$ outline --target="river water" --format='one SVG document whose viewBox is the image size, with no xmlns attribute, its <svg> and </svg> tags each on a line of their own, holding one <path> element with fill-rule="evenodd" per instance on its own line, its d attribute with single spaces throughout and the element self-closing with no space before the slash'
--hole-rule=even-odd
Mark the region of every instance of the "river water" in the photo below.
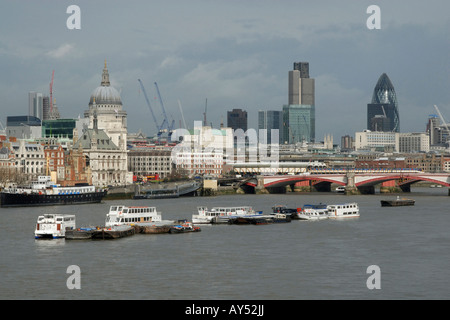
<svg viewBox="0 0 450 320">
<path fill-rule="evenodd" d="M 226 300 L 359 299 L 450 299 L 450 201 L 447 188 L 415 188 L 408 196 L 416 200 L 416 206 L 389 208 L 380 206 L 380 200 L 394 195 L 370 195 L 348 196 L 330 193 L 313 193 L 274 195 L 238 195 L 152 200 L 123 200 L 105 201 L 101 204 L 31 208 L 0 208 L 0 299 L 139 299 Z M 198 205 L 217 206 L 250 205 L 256 210 L 270 211 L 273 205 L 282 203 L 295 208 L 307 203 L 323 203 L 332 204 L 355 201 L 359 204 L 361 217 L 344 221 L 328 220 L 312 222 L 294 220 L 290 223 L 267 225 L 204 225 L 200 233 L 147 235 L 140 234 L 116 240 L 94 241 L 34 240 L 34 229 L 37 216 L 44 213 L 76 214 L 77 226 L 90 225 L 103 225 L 109 206 L 115 204 L 156 206 L 164 219 L 190 218 Z M 67 279 L 72 275 L 66 271 L 71 264 L 79 267 L 81 289 L 67 289 Z M 368 289 L 367 282 L 373 273 L 367 269 L 374 264 L 379 267 L 377 282 L 381 285 L 380 289 Z"/>
</svg>

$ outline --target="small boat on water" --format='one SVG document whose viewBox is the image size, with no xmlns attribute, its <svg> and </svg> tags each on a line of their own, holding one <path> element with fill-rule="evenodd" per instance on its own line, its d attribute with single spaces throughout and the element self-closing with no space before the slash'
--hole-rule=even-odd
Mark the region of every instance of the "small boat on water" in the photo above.
<svg viewBox="0 0 450 320">
<path fill-rule="evenodd" d="M 196 232 L 200 232 L 201 230 L 201 228 L 197 226 L 195 226 L 190 222 L 189 222 L 186 220 L 179 220 L 178 223 L 170 227 L 169 233 L 172 234 L 179 233 Z"/>
<path fill-rule="evenodd" d="M 75 215 L 61 214 L 45 214 L 38 217 L 37 222 L 35 228 L 35 239 L 46 239 L 65 238 L 67 230 L 75 229 L 76 225 L 76 219 Z"/>
<path fill-rule="evenodd" d="M 401 198 L 397 196 L 397 199 L 391 200 L 381 200 L 381 206 L 385 207 L 390 206 L 390 207 L 395 206 L 412 206 L 415 204 L 415 200 L 407 198 Z"/>
<path fill-rule="evenodd" d="M 341 204 L 329 205 L 327 207 L 328 211 L 328 215 L 330 219 L 343 218 L 355 218 L 360 216 L 359 209 L 359 207 L 357 203 L 345 203 Z"/>
<path fill-rule="evenodd" d="M 222 207 L 214 207 L 210 210 L 204 206 L 199 206 L 197 209 L 197 214 L 192 215 L 192 223 L 197 224 L 223 223 L 228 223 L 228 221 L 231 217 L 246 216 L 250 216 L 260 214 L 263 212 L 256 212 L 249 206 Z"/>
<path fill-rule="evenodd" d="M 301 212 L 301 208 L 289 208 L 285 205 L 276 205 L 272 207 L 272 213 L 282 213 L 288 215 L 290 215 L 292 219 L 297 219 L 297 214 L 300 210 Z"/>
</svg>

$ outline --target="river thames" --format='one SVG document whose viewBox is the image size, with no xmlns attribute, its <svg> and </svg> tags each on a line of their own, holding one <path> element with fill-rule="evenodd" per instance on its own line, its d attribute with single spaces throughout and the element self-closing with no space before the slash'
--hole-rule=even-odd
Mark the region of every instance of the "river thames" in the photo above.
<svg viewBox="0 0 450 320">
<path fill-rule="evenodd" d="M 104 201 L 100 204 L 30 208 L 0 208 L 0 273 L 0 299 L 98 299 L 207 300 L 211 299 L 224 300 L 381 299 L 450 299 L 450 201 L 447 188 L 413 188 L 412 192 L 405 195 L 416 200 L 415 206 L 399 207 L 381 207 L 380 200 L 397 195 L 368 195 L 348 196 L 331 193 L 295 193 L 279 195 L 235 195 L 154 200 L 118 200 Z M 201 225 L 202 231 L 197 233 L 148 235 L 138 234 L 131 237 L 114 240 L 96 241 L 34 240 L 34 230 L 37 216 L 44 213 L 76 214 L 77 226 L 103 225 L 110 206 L 118 204 L 155 206 L 164 219 L 190 219 L 198 206 L 228 206 L 249 205 L 268 214 L 274 204 L 284 204 L 290 207 L 302 207 L 305 203 L 331 203 L 358 202 L 361 217 L 347 220 L 327 220 L 312 222 L 294 220 L 290 223 L 266 225 Z M 70 275 L 66 269 L 72 265 L 79 266 L 81 289 L 68 290 L 67 281 Z M 367 282 L 369 277 L 368 266 L 378 265 L 380 289 L 368 289 Z"/>
</svg>

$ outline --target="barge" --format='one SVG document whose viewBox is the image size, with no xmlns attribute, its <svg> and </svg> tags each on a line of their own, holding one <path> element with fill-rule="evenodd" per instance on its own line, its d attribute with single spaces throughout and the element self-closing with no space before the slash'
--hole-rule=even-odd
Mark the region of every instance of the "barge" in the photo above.
<svg viewBox="0 0 450 320">
<path fill-rule="evenodd" d="M 381 206 L 385 207 L 390 206 L 388 207 L 397 206 L 412 206 L 415 204 L 415 200 L 407 198 L 403 198 L 397 197 L 397 199 L 391 200 L 381 200 Z"/>
</svg>

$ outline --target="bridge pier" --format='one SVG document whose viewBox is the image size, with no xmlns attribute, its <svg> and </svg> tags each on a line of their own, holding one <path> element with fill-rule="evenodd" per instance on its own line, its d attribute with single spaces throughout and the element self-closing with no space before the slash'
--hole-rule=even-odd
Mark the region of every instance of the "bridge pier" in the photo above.
<svg viewBox="0 0 450 320">
<path fill-rule="evenodd" d="M 295 192 L 310 192 L 311 190 L 310 181 L 302 181 L 300 182 L 296 182 L 292 191 Z"/>
<path fill-rule="evenodd" d="M 264 177 L 262 176 L 258 176 L 257 179 L 257 184 L 254 189 L 254 193 L 257 194 L 269 194 L 269 190 L 265 188 L 264 183 Z"/>
<path fill-rule="evenodd" d="M 382 183 L 380 189 L 380 193 L 398 193 L 403 191 L 403 188 L 398 185 L 398 181 L 396 180 L 389 180 L 391 181 L 386 181 Z M 407 185 L 406 187 L 405 185 L 405 191 L 406 189 Z M 410 187 L 409 190 L 410 192 Z"/>
</svg>

